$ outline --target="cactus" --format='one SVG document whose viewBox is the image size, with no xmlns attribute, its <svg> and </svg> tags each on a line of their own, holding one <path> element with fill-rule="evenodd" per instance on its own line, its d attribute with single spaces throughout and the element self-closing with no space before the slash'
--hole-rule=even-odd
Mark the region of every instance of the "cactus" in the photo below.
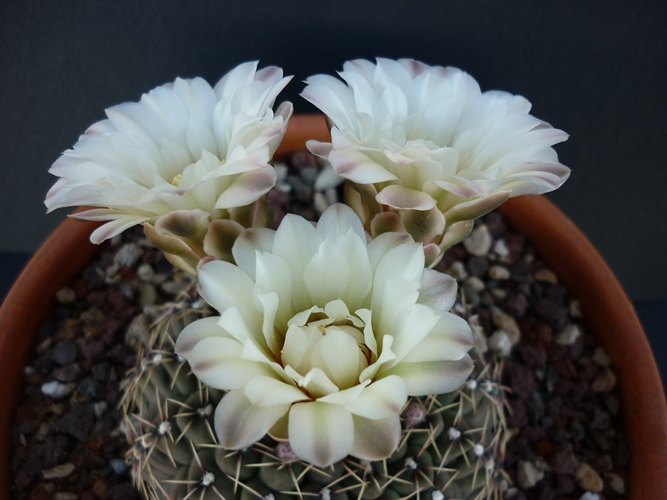
<svg viewBox="0 0 667 500">
<path fill-rule="evenodd" d="M 225 450 L 217 442 L 213 426 L 214 409 L 223 394 L 202 384 L 191 372 L 186 362 L 173 352 L 174 340 L 183 327 L 207 313 L 181 304 L 168 305 L 154 328 L 150 348 L 141 355 L 136 367 L 125 380 L 123 404 L 126 434 L 131 445 L 127 460 L 132 464 L 134 481 L 143 496 L 150 499 L 266 499 L 311 498 L 329 500 L 362 499 L 427 498 L 438 500 L 448 498 L 469 499 L 500 498 L 500 487 L 505 481 L 501 467 L 505 441 L 504 400 L 505 389 L 499 384 L 502 365 L 493 362 L 487 365 L 480 356 L 474 355 L 477 368 L 464 387 L 450 394 L 409 399 L 402 413 L 403 434 L 398 448 L 391 457 L 381 461 L 369 462 L 349 457 L 327 468 L 319 468 L 298 459 L 287 443 L 276 442 L 268 436 L 246 450 Z"/>
</svg>

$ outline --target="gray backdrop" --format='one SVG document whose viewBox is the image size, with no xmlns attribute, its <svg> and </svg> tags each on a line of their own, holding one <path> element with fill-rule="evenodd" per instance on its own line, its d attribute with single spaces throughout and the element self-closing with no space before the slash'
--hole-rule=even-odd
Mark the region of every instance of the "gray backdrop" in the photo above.
<svg viewBox="0 0 667 500">
<path fill-rule="evenodd" d="M 314 109 L 300 100 L 301 80 L 313 73 L 337 71 L 347 59 L 359 57 L 413 57 L 431 64 L 456 65 L 474 75 L 484 90 L 495 88 L 526 96 L 533 104 L 533 114 L 572 134 L 568 142 L 557 147 L 561 161 L 574 170 L 569 182 L 551 197 L 587 234 L 609 263 L 633 300 L 665 299 L 667 240 L 665 232 L 665 140 L 667 103 L 665 33 L 667 3 L 646 0 L 633 2 L 564 0 L 543 2 L 517 0 L 347 1 L 171 1 L 52 1 L 2 0 L 0 10 L 0 252 L 32 252 L 66 214 L 44 215 L 43 197 L 55 179 L 46 173 L 49 166 L 90 124 L 102 118 L 104 107 L 139 98 L 141 94 L 178 76 L 202 76 L 212 82 L 241 61 L 260 58 L 262 65 L 277 64 L 296 77 L 284 97 L 295 102 L 297 111 L 308 112 Z"/>
</svg>

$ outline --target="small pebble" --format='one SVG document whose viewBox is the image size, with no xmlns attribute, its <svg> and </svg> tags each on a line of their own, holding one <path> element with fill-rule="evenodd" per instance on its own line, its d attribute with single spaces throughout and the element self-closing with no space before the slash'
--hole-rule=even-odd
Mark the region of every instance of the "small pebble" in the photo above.
<svg viewBox="0 0 667 500">
<path fill-rule="evenodd" d="M 580 500 L 600 500 L 600 496 L 596 493 L 589 492 L 585 492 L 579 499 Z"/>
<path fill-rule="evenodd" d="M 77 500 L 79 499 L 79 495 L 75 493 L 71 492 L 56 492 L 55 494 L 54 492 L 53 500 Z"/>
<path fill-rule="evenodd" d="M 617 378 L 615 374 L 609 369 L 605 369 L 597 376 L 591 385 L 592 390 L 597 393 L 606 393 L 611 391 L 615 387 L 617 382 Z"/>
<path fill-rule="evenodd" d="M 130 242 L 123 245 L 119 250 L 114 257 L 114 262 L 120 266 L 126 267 L 130 267 L 134 266 L 139 259 L 143 253 L 143 251 L 138 244 Z"/>
<path fill-rule="evenodd" d="M 76 292 L 71 288 L 66 286 L 62 288 L 56 292 L 56 298 L 57 302 L 63 305 L 67 305 L 72 303 L 76 301 L 77 297 Z"/>
<path fill-rule="evenodd" d="M 66 477 L 70 475 L 76 468 L 72 463 L 68 463 L 59 465 L 47 470 L 42 471 L 43 478 L 48 480 L 53 479 L 57 479 Z"/>
<path fill-rule="evenodd" d="M 125 343 L 131 346 L 141 345 L 147 346 L 150 339 L 150 331 L 149 331 L 147 318 L 143 313 L 133 318 L 125 336 Z"/>
<path fill-rule="evenodd" d="M 520 487 L 524 489 L 532 488 L 534 486 L 544 477 L 544 472 L 536 468 L 530 461 L 520 460 L 517 467 L 517 480 Z"/>
<path fill-rule="evenodd" d="M 314 193 L 313 204 L 314 207 L 320 215 L 325 212 L 329 205 L 324 194 L 318 191 Z"/>
<path fill-rule="evenodd" d="M 468 276 L 465 265 L 460 261 L 454 261 L 451 265 L 448 271 L 448 274 L 458 281 L 464 281 Z"/>
<path fill-rule="evenodd" d="M 581 463 L 575 472 L 575 478 L 580 487 L 585 490 L 596 493 L 601 492 L 604 486 L 603 480 L 595 470 L 589 465 L 585 463 Z"/>
<path fill-rule="evenodd" d="M 488 345 L 491 350 L 497 355 L 502 358 L 506 358 L 511 354 L 512 350 L 512 344 L 508 334 L 504 331 L 500 330 L 496 330 L 488 339 Z"/>
<path fill-rule="evenodd" d="M 556 342 L 560 345 L 564 345 L 569 346 L 574 344 L 581 335 L 581 331 L 579 327 L 575 324 L 571 324 L 567 326 L 566 325 L 565 329 L 556 336 Z"/>
<path fill-rule="evenodd" d="M 512 345 L 516 345 L 521 339 L 521 330 L 515 319 L 497 307 L 493 307 L 491 311 L 493 322 L 497 329 L 504 331 L 508 336 Z"/>
<path fill-rule="evenodd" d="M 64 397 L 70 394 L 74 389 L 74 384 L 66 384 L 56 381 L 53 381 L 45 383 L 41 386 L 41 390 L 44 395 L 53 399 L 59 399 Z"/>
<path fill-rule="evenodd" d="M 555 285 L 558 284 L 558 280 L 554 272 L 547 268 L 542 268 L 533 274 L 536 281 L 544 282 Z"/>
<path fill-rule="evenodd" d="M 506 267 L 498 265 L 494 265 L 489 268 L 488 273 L 490 278 L 497 280 L 508 280 L 510 277 L 510 271 Z"/>
<path fill-rule="evenodd" d="M 504 240 L 505 239 L 499 239 L 494 243 L 493 248 L 494 253 L 500 257 L 504 258 L 508 258 L 510 254 L 507 245 Z"/>
<path fill-rule="evenodd" d="M 620 495 L 625 494 L 625 483 L 623 479 L 617 474 L 609 472 L 604 476 L 607 482 L 614 491 L 616 493 Z"/>
<path fill-rule="evenodd" d="M 493 243 L 493 239 L 486 225 L 482 224 L 473 230 L 469 236 L 463 241 L 463 245 L 470 254 L 477 256 L 486 256 L 488 253 Z"/>
<path fill-rule="evenodd" d="M 52 359 L 58 364 L 62 366 L 67 365 L 71 363 L 76 359 L 77 353 L 76 347 L 75 343 L 71 340 L 64 340 L 59 342 L 53 347 L 52 354 Z"/>
<path fill-rule="evenodd" d="M 595 350 L 593 354 L 592 359 L 597 365 L 604 367 L 609 367 L 611 364 L 611 359 L 608 354 L 604 350 L 604 349 L 598 346 Z"/>
<path fill-rule="evenodd" d="M 476 292 L 480 292 L 484 290 L 486 286 L 484 282 L 479 278 L 475 276 L 470 276 L 465 280 L 464 287 L 467 289 L 472 290 Z"/>
</svg>

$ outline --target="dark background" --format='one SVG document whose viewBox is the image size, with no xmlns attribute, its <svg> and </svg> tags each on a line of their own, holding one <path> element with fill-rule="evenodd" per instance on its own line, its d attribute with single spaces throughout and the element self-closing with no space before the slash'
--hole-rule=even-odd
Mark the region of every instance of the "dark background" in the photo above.
<svg viewBox="0 0 667 500">
<path fill-rule="evenodd" d="M 262 66 L 274 64 L 297 76 L 282 97 L 295 103 L 297 112 L 311 112 L 315 109 L 298 97 L 306 77 L 317 72 L 334 73 L 347 58 L 412 57 L 430 64 L 455 65 L 475 76 L 483 90 L 501 89 L 526 96 L 533 104 L 533 114 L 572 135 L 568 142 L 556 147 L 562 162 L 574 169 L 571 178 L 551 199 L 585 232 L 610 265 L 635 304 L 652 339 L 659 361 L 666 361 L 667 233 L 665 229 L 667 137 L 667 53 L 666 48 L 667 2 L 606 0 L 602 1 L 451 0 L 275 1 L 116 1 L 110 2 L 1 0 L 0 5 L 0 207 L 0 297 L 28 257 L 66 214 L 44 215 L 43 196 L 55 180 L 46 170 L 62 151 L 72 146 L 87 126 L 104 117 L 103 108 L 125 101 L 137 101 L 141 94 L 176 77 L 204 76 L 211 83 L 242 61 L 260 58 Z"/>
</svg>

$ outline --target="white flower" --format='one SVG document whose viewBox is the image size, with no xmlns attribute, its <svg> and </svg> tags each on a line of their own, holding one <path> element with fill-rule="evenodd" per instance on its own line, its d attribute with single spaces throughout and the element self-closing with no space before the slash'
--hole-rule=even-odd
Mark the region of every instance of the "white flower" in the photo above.
<svg viewBox="0 0 667 500">
<path fill-rule="evenodd" d="M 381 205 L 399 211 L 430 212 L 432 228 L 423 236 L 410 231 L 420 241 L 428 241 L 434 234 L 441 234 L 446 224 L 480 216 L 512 196 L 543 193 L 558 188 L 568 177 L 569 169 L 561 164 L 551 146 L 567 139 L 567 134 L 530 115 L 530 104 L 525 98 L 498 91 L 481 92 L 475 79 L 455 68 L 431 66 L 409 59 L 394 60 L 377 59 L 377 65 L 363 59 L 346 62 L 340 75 L 347 85 L 332 76 L 314 75 L 301 95 L 324 112 L 332 124 L 330 144 L 311 140 L 307 146 L 315 154 L 330 161 L 337 173 L 353 183 L 360 192 Z M 425 223 L 422 216 L 417 225 Z"/>
<path fill-rule="evenodd" d="M 232 252 L 239 267 L 223 261 L 208 262 L 199 268 L 202 295 L 222 315 L 200 320 L 188 326 L 177 339 L 176 352 L 189 360 L 193 372 L 207 385 L 229 391 L 222 399 L 215 413 L 215 429 L 223 448 L 244 449 L 268 433 L 280 440 L 287 440 L 298 457 L 320 466 L 326 466 L 349 455 L 370 460 L 388 457 L 398 445 L 401 432 L 400 412 L 408 397 L 454 391 L 466 380 L 473 367 L 468 352 L 473 342 L 468 322 L 448 312 L 455 300 L 456 282 L 448 276 L 425 268 L 422 247 L 406 234 L 386 233 L 368 243 L 360 221 L 351 208 L 338 204 L 325 211 L 316 227 L 299 216 L 287 215 L 277 231 L 261 228 L 249 229 L 237 239 Z"/>
<path fill-rule="evenodd" d="M 228 218 L 224 212 L 255 202 L 275 184 L 275 171 L 268 163 L 282 139 L 292 112 L 292 103 L 283 103 L 274 114 L 272 107 L 277 96 L 292 77 L 284 78 L 281 68 L 268 67 L 256 72 L 257 61 L 237 66 L 212 87 L 202 78 L 184 79 L 159 87 L 144 95 L 138 103 L 124 103 L 106 110 L 107 118 L 91 126 L 73 147 L 57 160 L 49 171 L 60 178 L 48 193 L 45 202 L 49 211 L 62 207 L 85 205 L 99 207 L 76 215 L 80 219 L 110 221 L 92 234 L 91 241 L 98 243 L 115 235 L 132 226 L 146 222 L 154 224 L 165 214 L 191 212 L 191 217 Z"/>
</svg>

